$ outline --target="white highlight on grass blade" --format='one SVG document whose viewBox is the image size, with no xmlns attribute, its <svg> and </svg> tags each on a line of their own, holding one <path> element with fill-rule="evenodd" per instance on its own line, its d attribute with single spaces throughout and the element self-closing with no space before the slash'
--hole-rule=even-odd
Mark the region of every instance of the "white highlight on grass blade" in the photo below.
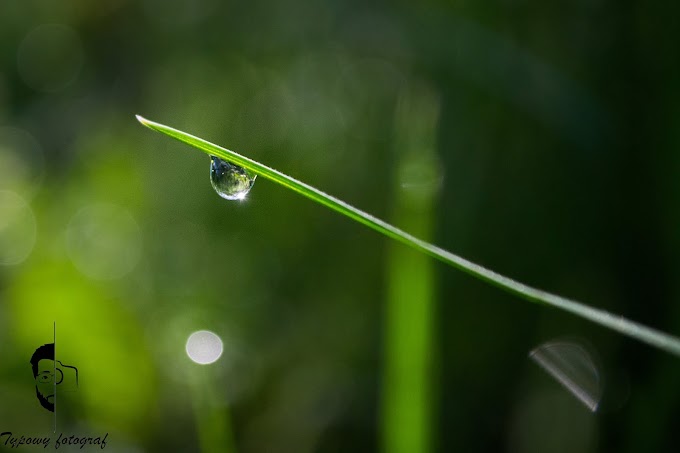
<svg viewBox="0 0 680 453">
<path fill-rule="evenodd" d="M 206 330 L 203 330 L 192 333 L 189 337 L 186 344 L 186 352 L 190 359 L 196 363 L 204 365 L 213 363 L 219 359 L 223 351 L 223 343 L 220 337 L 214 333 Z"/>
<path fill-rule="evenodd" d="M 600 373 L 591 356 L 583 346 L 571 341 L 560 340 L 545 343 L 534 349 L 529 353 L 529 357 L 554 378 L 574 396 L 586 406 L 590 411 L 595 412 L 599 406 L 601 395 Z"/>
</svg>

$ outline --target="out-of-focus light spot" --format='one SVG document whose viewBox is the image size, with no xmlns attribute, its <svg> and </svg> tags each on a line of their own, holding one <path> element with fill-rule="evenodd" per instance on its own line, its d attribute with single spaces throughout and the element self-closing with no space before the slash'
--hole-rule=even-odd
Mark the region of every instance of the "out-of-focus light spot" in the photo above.
<svg viewBox="0 0 680 453">
<path fill-rule="evenodd" d="M 293 122 L 294 114 L 290 92 L 284 84 L 277 81 L 259 92 L 256 96 L 245 102 L 239 114 L 234 117 L 233 129 L 240 139 L 242 146 L 249 147 L 253 149 L 264 149 L 277 146 L 289 137 L 289 131 Z"/>
<path fill-rule="evenodd" d="M 39 185 L 44 172 L 44 160 L 41 147 L 30 134 L 20 129 L 9 127 L 0 127 L 0 190 L 10 190 L 26 196 L 33 194 Z"/>
<path fill-rule="evenodd" d="M 0 121 L 3 121 L 5 117 L 8 113 L 9 103 L 8 95 L 9 93 L 6 76 L 0 70 Z"/>
<path fill-rule="evenodd" d="M 360 59 L 349 62 L 344 66 L 339 83 L 342 97 L 353 100 L 346 117 L 348 130 L 355 138 L 384 141 L 389 138 L 383 132 L 391 130 L 387 122 L 394 120 L 384 113 L 392 104 L 404 82 L 405 77 L 400 69 L 387 60 L 375 59 Z"/>
<path fill-rule="evenodd" d="M 215 0 L 178 0 L 174 1 L 171 8 L 167 8 L 167 3 L 162 0 L 143 0 L 142 5 L 150 20 L 159 24 L 164 28 L 168 26 L 175 27 L 182 27 L 200 24 L 213 13 L 218 4 Z"/>
<path fill-rule="evenodd" d="M 24 261 L 31 252 L 34 246 L 36 238 L 36 224 L 33 212 L 28 204 L 19 196 L 15 193 L 10 191 L 0 191 L 0 265 L 15 265 Z"/>
<path fill-rule="evenodd" d="M 380 56 L 399 61 L 409 61 L 413 52 L 408 41 L 404 37 L 408 35 L 396 21 L 390 19 L 387 15 L 365 12 L 356 14 L 352 21 L 346 21 L 339 31 L 341 42 L 346 44 L 350 52 L 354 52 Z M 358 48 L 362 51 L 357 52 Z"/>
<path fill-rule="evenodd" d="M 508 421 L 508 444 L 504 451 L 528 453 L 563 453 L 596 451 L 598 432 L 598 418 L 590 412 L 582 410 L 582 406 L 567 393 L 558 388 L 548 389 L 534 389 L 519 401 Z"/>
<path fill-rule="evenodd" d="M 596 412 L 601 398 L 600 373 L 591 356 L 583 346 L 571 341 L 558 340 L 544 343 L 531 351 L 528 356 L 554 378 L 566 389 L 590 410 Z"/>
<path fill-rule="evenodd" d="M 45 24 L 37 27 L 30 31 L 19 46 L 17 57 L 18 71 L 26 84 L 37 91 L 54 92 L 64 89 L 75 80 L 81 69 L 83 62 L 83 46 L 77 33 L 71 28 L 65 25 L 57 24 Z"/>
<path fill-rule="evenodd" d="M 102 203 L 88 206 L 82 209 L 73 216 L 66 232 L 67 249 L 72 262 L 80 272 L 89 277 L 98 280 L 109 280 L 122 277 L 131 271 L 140 259 L 142 238 L 139 228 L 135 220 L 127 210 L 115 205 Z"/>
<path fill-rule="evenodd" d="M 326 144 L 336 144 L 346 129 L 345 111 L 347 107 L 342 104 L 346 101 L 338 92 L 338 86 L 341 80 L 339 74 L 342 68 L 334 53 L 326 54 L 312 54 L 303 55 L 293 64 L 285 78 L 290 91 L 290 103 L 292 118 L 292 128 L 296 132 L 289 137 L 296 143 L 295 148 L 299 149 L 297 142 L 303 147 L 307 146 L 313 149 L 309 154 L 321 154 L 313 147 L 324 145 L 324 156 L 327 160 L 329 152 L 337 153 L 337 146 L 330 146 Z"/>
<path fill-rule="evenodd" d="M 213 363 L 219 359 L 223 351 L 223 343 L 220 337 L 212 332 L 203 330 L 192 333 L 189 337 L 186 344 L 186 352 L 190 359 L 196 363 L 204 365 Z"/>
<path fill-rule="evenodd" d="M 399 183 L 402 190 L 416 201 L 424 199 L 431 199 L 441 189 L 443 182 L 443 173 L 440 166 L 436 160 L 432 158 L 422 158 L 420 155 L 413 158 L 405 158 L 398 169 L 398 173 Z"/>
<path fill-rule="evenodd" d="M 409 79 L 400 90 L 395 117 L 395 148 L 398 163 L 397 174 L 397 180 L 403 200 L 409 204 L 417 205 L 422 202 L 429 203 L 441 188 L 443 184 L 443 170 L 436 153 L 436 144 L 437 129 L 440 107 L 439 95 L 432 87 L 418 80 Z"/>
</svg>

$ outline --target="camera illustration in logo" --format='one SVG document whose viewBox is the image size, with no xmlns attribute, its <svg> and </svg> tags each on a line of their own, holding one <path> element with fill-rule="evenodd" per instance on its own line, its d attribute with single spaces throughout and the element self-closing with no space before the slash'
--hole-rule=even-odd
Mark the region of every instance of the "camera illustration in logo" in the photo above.
<svg viewBox="0 0 680 453">
<path fill-rule="evenodd" d="M 76 367 L 62 364 L 64 363 L 55 359 L 55 347 L 54 343 L 48 343 L 37 348 L 32 356 L 30 361 L 36 386 L 36 394 L 39 401 L 42 406 L 49 411 L 54 412 L 55 406 L 56 391 L 72 391 L 77 390 L 78 384 L 78 371 Z"/>
</svg>

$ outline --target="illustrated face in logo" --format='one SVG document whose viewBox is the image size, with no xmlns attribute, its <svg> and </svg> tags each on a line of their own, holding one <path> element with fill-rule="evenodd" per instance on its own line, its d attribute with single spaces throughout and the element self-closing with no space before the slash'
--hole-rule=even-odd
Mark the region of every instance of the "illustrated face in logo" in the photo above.
<svg viewBox="0 0 680 453">
<path fill-rule="evenodd" d="M 55 361 L 55 350 L 54 343 L 43 345 L 36 349 L 30 361 L 36 385 L 36 394 L 39 401 L 42 406 L 49 411 L 54 412 L 55 402 L 55 391 L 59 389 L 78 387 L 78 371 L 76 367 L 65 365 L 59 361 Z"/>
</svg>

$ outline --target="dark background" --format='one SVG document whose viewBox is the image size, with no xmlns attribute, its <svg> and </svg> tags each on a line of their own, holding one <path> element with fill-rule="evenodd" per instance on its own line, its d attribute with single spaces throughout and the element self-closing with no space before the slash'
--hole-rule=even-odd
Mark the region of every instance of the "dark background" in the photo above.
<svg viewBox="0 0 680 453">
<path fill-rule="evenodd" d="M 28 361 L 34 348 L 52 339 L 52 321 L 57 321 L 59 358 L 79 366 L 82 381 L 76 396 L 64 400 L 59 429 L 72 433 L 110 433 L 110 449 L 117 451 L 222 451 L 341 452 L 398 451 L 385 445 L 387 344 L 394 338 L 418 338 L 418 333 L 401 328 L 393 338 L 385 331 L 397 286 L 390 272 L 404 247 L 265 180 L 258 180 L 245 202 L 224 202 L 209 187 L 207 156 L 139 126 L 136 114 L 185 130 L 270 165 L 482 265 L 531 285 L 599 307 L 670 333 L 680 333 L 680 58 L 679 6 L 672 2 L 569 1 L 407 2 L 224 2 L 217 0 L 26 1 L 0 3 L 0 431 L 38 435 L 52 420 L 36 407 Z M 415 355 L 430 364 L 424 373 L 430 403 L 426 451 L 595 452 L 675 451 L 680 417 L 680 362 L 678 358 L 567 314 L 523 301 L 431 260 L 411 264 L 435 277 L 421 279 L 432 301 L 412 300 L 432 321 L 422 334 L 431 341 Z M 593 413 L 529 359 L 528 351 L 559 338 L 589 350 L 602 399 Z M 189 362 L 183 347 L 190 332 L 208 328 L 222 338 L 226 350 L 217 364 L 201 367 Z M 426 172 L 400 173 L 405 156 L 426 156 Z M 424 188 L 401 209 L 401 193 L 414 186 Z M 396 427 L 407 439 L 414 425 L 406 422 Z"/>
</svg>

